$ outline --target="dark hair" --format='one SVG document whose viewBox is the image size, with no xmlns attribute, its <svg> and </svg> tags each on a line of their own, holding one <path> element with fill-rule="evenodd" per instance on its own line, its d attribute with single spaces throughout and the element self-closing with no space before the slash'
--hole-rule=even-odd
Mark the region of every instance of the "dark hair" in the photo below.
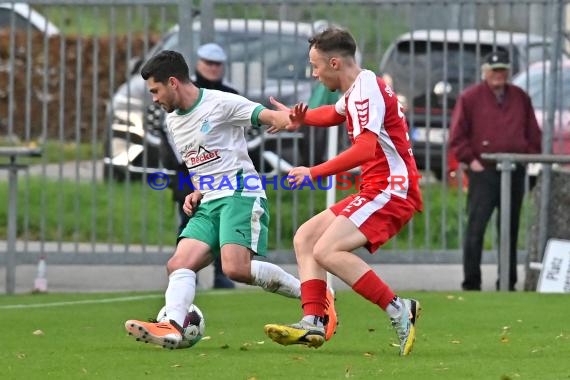
<svg viewBox="0 0 570 380">
<path fill-rule="evenodd" d="M 145 63 L 141 70 L 141 75 L 145 81 L 152 77 L 153 77 L 155 81 L 165 84 L 169 77 L 176 77 L 181 83 L 186 83 L 190 82 L 189 68 L 182 54 L 175 51 L 165 50 L 155 55 Z"/>
<path fill-rule="evenodd" d="M 350 33 L 346 30 L 334 27 L 326 29 L 310 38 L 309 40 L 309 47 L 317 49 L 326 54 L 334 53 L 339 54 L 342 56 L 346 56 L 355 57 L 356 49 L 356 42 Z"/>
</svg>

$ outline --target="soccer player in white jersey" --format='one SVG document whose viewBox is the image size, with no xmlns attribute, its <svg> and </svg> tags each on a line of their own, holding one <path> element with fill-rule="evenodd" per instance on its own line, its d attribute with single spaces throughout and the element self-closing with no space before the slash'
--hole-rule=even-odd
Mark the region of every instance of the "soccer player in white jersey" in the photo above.
<svg viewBox="0 0 570 380">
<path fill-rule="evenodd" d="M 304 316 L 300 322 L 289 325 L 271 324 L 265 326 L 265 332 L 273 340 L 283 345 L 296 344 L 318 347 L 324 343 L 323 324 L 325 305 L 326 271 L 334 274 L 364 298 L 377 305 L 388 314 L 400 340 L 400 355 L 406 355 L 411 352 L 415 337 L 415 323 L 420 311 L 418 300 L 399 298 L 365 261 L 351 252 L 363 246 L 373 253 L 400 230 L 423 205 L 418 183 L 419 177 L 410 145 L 407 125 L 394 91 L 371 71 L 361 69 L 355 59 L 356 43 L 348 31 L 331 27 L 310 39 L 309 59 L 313 76 L 331 90 L 339 90 L 345 94 L 335 105 L 328 105 L 309 110 L 301 103 L 290 110 L 292 123 L 286 129 L 295 130 L 303 124 L 320 127 L 328 127 L 345 122 L 352 146 L 331 160 L 313 167 L 296 167 L 291 170 L 292 183 L 300 185 L 305 181 L 345 172 L 356 167 L 361 167 L 359 191 L 313 217 L 300 227 L 293 238 L 301 284 L 301 299 Z M 274 102 L 278 109 L 288 110 L 284 105 Z M 273 133 L 280 128 L 274 127 L 269 130 Z"/>
<path fill-rule="evenodd" d="M 156 323 L 130 320 L 124 324 L 128 332 L 140 341 L 149 342 L 168 348 L 177 348 L 184 337 L 182 328 L 187 312 L 195 297 L 196 273 L 211 263 L 216 255 L 221 255 L 223 271 L 232 280 L 261 287 L 265 290 L 294 298 L 300 298 L 300 281 L 276 265 L 251 259 L 254 254 L 264 255 L 267 248 L 269 213 L 263 184 L 248 155 L 244 131 L 244 127 L 266 125 L 281 128 L 290 123 L 288 112 L 270 110 L 239 95 L 196 87 L 191 81 L 188 67 L 182 55 L 173 51 L 164 51 L 152 57 L 143 67 L 141 73 L 152 96 L 153 102 L 160 105 L 167 112 L 166 125 L 176 148 L 188 167 L 195 190 L 185 198 L 184 211 L 192 217 L 181 234 L 174 254 L 167 263 L 169 282 L 165 295 L 166 318 Z M 329 313 L 334 314 L 334 301 L 329 294 Z"/>
</svg>

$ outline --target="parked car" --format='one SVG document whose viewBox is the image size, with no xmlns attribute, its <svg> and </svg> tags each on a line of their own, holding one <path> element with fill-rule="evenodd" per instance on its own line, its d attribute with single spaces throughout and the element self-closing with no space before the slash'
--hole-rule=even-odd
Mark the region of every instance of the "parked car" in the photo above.
<svg viewBox="0 0 570 380">
<path fill-rule="evenodd" d="M 226 74 L 229 83 L 243 95 L 254 101 L 269 105 L 269 96 L 274 96 L 287 105 L 309 100 L 312 84 L 311 71 L 306 50 L 307 40 L 322 24 L 297 23 L 285 21 L 268 20 L 216 19 L 214 23 L 214 41 L 227 51 Z M 134 69 L 129 80 L 120 87 L 113 96 L 109 105 L 110 124 L 108 128 L 105 147 L 104 172 L 106 178 L 124 179 L 127 175 L 136 177 L 146 171 L 155 171 L 159 169 L 157 135 L 148 127 L 147 119 L 156 123 L 160 118 L 155 108 L 148 108 L 152 101 L 140 73 L 140 64 L 161 50 L 180 50 L 178 27 L 174 27 L 148 54 L 133 65 Z M 310 147 L 307 139 L 294 138 L 299 134 L 283 133 L 263 139 L 257 130 L 251 129 L 248 133 L 250 155 L 258 168 L 261 160 L 274 168 L 260 168 L 265 172 L 273 170 L 278 166 L 285 171 L 292 165 L 307 162 L 303 161 L 294 162 L 296 157 L 307 158 Z M 326 140 L 326 131 L 317 131 L 314 145 L 322 147 Z M 199 46 L 200 22 L 194 22 L 193 46 Z M 315 160 L 321 162 L 325 149 L 318 149 Z M 287 160 L 277 163 L 277 152 Z M 189 56 L 189 62 L 192 68 L 193 58 Z M 300 155 L 294 153 L 298 148 Z"/>
<path fill-rule="evenodd" d="M 544 59 L 549 42 L 542 36 L 504 31 L 476 30 L 419 30 L 399 36 L 390 46 L 383 57 L 380 66 L 380 73 L 391 81 L 405 110 L 410 129 L 414 153 L 419 169 L 424 170 L 430 169 L 439 180 L 446 174 L 444 168 L 449 157 L 444 157 L 444 145 L 447 141 L 448 131 L 452 111 L 457 97 L 463 89 L 477 82 L 480 77 L 480 67 L 483 57 L 495 49 L 509 52 L 511 56 L 513 74 L 525 69 L 527 65 Z"/>
<path fill-rule="evenodd" d="M 59 29 L 38 12 L 31 8 L 29 4 L 25 3 L 0 3 L 0 29 L 15 27 L 16 31 L 25 31 L 30 30 L 33 32 L 39 32 L 44 33 L 49 37 L 59 35 L 60 33 Z"/>
<path fill-rule="evenodd" d="M 570 59 L 563 59 L 561 66 L 557 73 L 557 84 L 552 136 L 552 153 L 570 155 Z M 529 94 L 534 108 L 536 117 L 540 128 L 544 130 L 546 123 L 548 108 L 552 101 L 549 96 L 550 82 L 550 65 L 549 61 L 542 61 L 533 64 L 512 79 L 512 83 L 522 88 Z M 530 176 L 536 176 L 540 169 L 540 165 L 530 165 L 528 171 Z"/>
</svg>

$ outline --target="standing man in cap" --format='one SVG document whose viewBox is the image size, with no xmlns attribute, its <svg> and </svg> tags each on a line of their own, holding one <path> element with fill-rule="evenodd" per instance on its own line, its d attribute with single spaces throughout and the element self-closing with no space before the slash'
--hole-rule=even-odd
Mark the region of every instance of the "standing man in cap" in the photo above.
<svg viewBox="0 0 570 380">
<path fill-rule="evenodd" d="M 197 53 L 198 60 L 195 67 L 194 80 L 195 85 L 200 88 L 213 89 L 231 93 L 238 94 L 237 90 L 224 84 L 223 80 L 225 72 L 225 64 L 227 57 L 225 52 L 222 47 L 214 43 L 209 43 L 199 46 Z"/>
<path fill-rule="evenodd" d="M 197 60 L 194 75 L 192 79 L 197 88 L 212 89 L 230 93 L 238 94 L 237 90 L 224 84 L 223 81 L 227 57 L 225 52 L 222 47 L 214 43 L 207 43 L 199 47 L 197 51 Z M 171 179 L 171 187 L 173 191 L 173 197 L 178 204 L 179 214 L 179 222 L 178 236 L 184 230 L 190 218 L 183 210 L 184 202 L 186 197 L 192 190 L 185 186 L 179 186 L 178 181 L 179 176 L 187 177 L 188 171 L 181 158 L 178 158 L 176 167 L 168 168 L 177 171 L 177 175 Z M 235 284 L 223 273 L 222 268 L 221 259 L 218 255 L 214 261 L 214 282 L 213 287 L 217 289 L 226 289 L 235 288 Z M 161 149 L 161 155 L 164 164 L 172 159 L 167 159 L 167 156 L 171 158 L 176 155 L 172 140 L 167 140 Z"/>
<path fill-rule="evenodd" d="M 482 160 L 481 153 L 541 153 L 541 134 L 529 96 L 519 87 L 509 84 L 510 64 L 508 53 L 501 51 L 495 51 L 486 56 L 482 68 L 482 82 L 468 88 L 459 96 L 453 112 L 451 124 L 450 149 L 460 162 L 467 166 L 467 174 L 469 179 L 467 199 L 467 223 L 463 251 L 464 280 L 462 284 L 463 290 L 481 291 L 481 272 L 480 268 L 485 230 L 493 211 L 500 208 L 501 173 L 496 169 L 496 163 Z M 512 173 L 511 202 L 511 221 L 503 221 L 510 224 L 510 251 L 509 290 L 514 291 L 517 280 L 517 248 L 520 213 L 524 194 L 524 180 L 526 173 L 524 165 L 517 164 Z M 498 217 L 498 229 L 502 221 Z M 497 290 L 500 283 L 497 279 Z"/>
</svg>

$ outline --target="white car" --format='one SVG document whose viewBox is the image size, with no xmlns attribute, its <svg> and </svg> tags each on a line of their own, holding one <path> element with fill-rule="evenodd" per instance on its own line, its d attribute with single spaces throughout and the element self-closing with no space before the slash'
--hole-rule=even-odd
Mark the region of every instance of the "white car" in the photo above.
<svg viewBox="0 0 570 380">
<path fill-rule="evenodd" d="M 228 56 L 226 75 L 229 84 L 249 99 L 269 106 L 269 96 L 274 96 L 285 104 L 294 104 L 299 101 L 308 101 L 313 83 L 308 57 L 308 39 L 326 23 L 320 22 L 315 24 L 273 20 L 241 19 L 215 19 L 214 24 L 215 35 L 213 40 L 224 48 Z M 133 64 L 133 70 L 128 81 L 120 86 L 113 96 L 109 105 L 109 119 L 111 123 L 106 134 L 104 165 L 105 178 L 124 179 L 127 175 L 133 179 L 145 172 L 153 172 L 159 169 L 157 135 L 152 135 L 152 128 L 148 128 L 148 116 L 152 117 L 154 112 L 148 113 L 152 100 L 139 73 L 142 63 L 158 52 L 164 50 L 180 50 L 178 29 L 176 25 L 146 55 Z M 280 157 L 293 157 L 295 149 L 300 149 L 300 157 L 308 156 L 309 138 L 298 141 L 299 147 L 292 143 L 293 138 L 286 138 L 286 134 L 280 134 L 283 142 L 279 148 L 273 147 L 275 140 L 270 140 L 251 149 L 249 153 L 257 167 L 260 145 L 263 145 L 265 162 L 272 161 L 271 150 L 280 150 Z M 200 21 L 193 23 L 193 47 L 199 46 Z M 320 142 L 316 154 L 325 153 Z M 194 57 L 188 57 L 191 68 Z M 261 141 L 254 136 L 250 141 Z M 324 132 L 321 139 L 326 139 Z"/>
<path fill-rule="evenodd" d="M 29 29 L 35 32 L 40 32 L 45 34 L 49 37 L 60 35 L 59 29 L 41 14 L 33 9 L 28 3 L 0 3 L 0 28 L 11 28 L 13 25 L 17 31 L 25 31 Z"/>
</svg>

